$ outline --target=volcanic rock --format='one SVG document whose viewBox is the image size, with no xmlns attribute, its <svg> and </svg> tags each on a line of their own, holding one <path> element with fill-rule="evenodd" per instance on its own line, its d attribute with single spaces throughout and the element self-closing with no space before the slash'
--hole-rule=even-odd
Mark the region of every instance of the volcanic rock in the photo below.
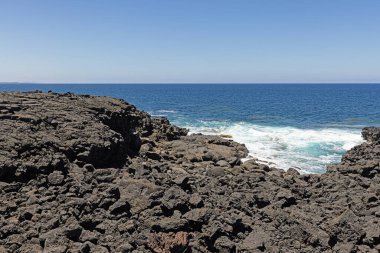
<svg viewBox="0 0 380 253">
<path fill-rule="evenodd" d="M 0 92 L 0 204 L 0 252 L 181 252 L 185 253 L 196 252 L 380 252 L 380 153 L 379 128 L 363 128 L 363 138 L 367 141 L 347 152 L 339 164 L 329 166 L 325 174 L 301 174 L 295 169 L 284 171 L 265 165 L 254 159 L 242 162 L 249 152 L 245 146 L 220 136 L 188 135 L 188 130 L 172 125 L 166 118 L 154 118 L 122 100 L 97 96 L 33 92 Z"/>
</svg>

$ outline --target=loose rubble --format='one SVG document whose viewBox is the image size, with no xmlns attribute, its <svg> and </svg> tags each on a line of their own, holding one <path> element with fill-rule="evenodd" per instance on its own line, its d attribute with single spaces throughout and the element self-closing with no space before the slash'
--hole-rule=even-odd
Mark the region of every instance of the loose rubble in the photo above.
<svg viewBox="0 0 380 253">
<path fill-rule="evenodd" d="M 355 147 L 344 156 L 340 164 L 330 166 L 325 174 L 300 174 L 294 169 L 284 171 L 259 164 L 256 160 L 240 161 L 249 153 L 244 145 L 217 136 L 187 135 L 187 130 L 171 125 L 166 118 L 154 118 L 122 100 L 96 96 L 34 92 L 1 92 L 0 100 L 0 252 L 154 252 L 158 253 L 188 252 L 380 252 L 380 128 L 363 128 L 363 137 L 367 142 Z"/>
</svg>

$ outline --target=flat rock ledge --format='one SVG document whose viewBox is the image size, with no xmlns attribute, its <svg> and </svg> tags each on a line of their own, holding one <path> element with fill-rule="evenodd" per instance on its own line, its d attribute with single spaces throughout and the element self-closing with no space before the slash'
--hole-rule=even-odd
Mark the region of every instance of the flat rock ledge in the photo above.
<svg viewBox="0 0 380 253">
<path fill-rule="evenodd" d="M 171 125 L 166 118 L 154 118 L 122 100 L 96 96 L 34 92 L 0 92 L 0 252 L 56 252 L 131 252 L 135 253 L 150 252 L 161 253 L 222 252 L 380 252 L 380 128 L 365 128 L 362 135 L 367 142 L 355 147 L 344 156 L 340 164 L 330 166 L 324 175 L 300 175 L 294 168 L 286 171 L 267 167 L 252 159 L 243 163 L 241 159 L 248 155 L 244 145 L 215 136 L 193 135 L 187 136 L 187 130 Z"/>
</svg>

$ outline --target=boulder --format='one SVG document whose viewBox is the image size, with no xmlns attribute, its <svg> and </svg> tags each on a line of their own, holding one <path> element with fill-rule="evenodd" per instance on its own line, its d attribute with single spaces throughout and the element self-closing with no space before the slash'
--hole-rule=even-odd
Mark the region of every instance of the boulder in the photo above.
<svg viewBox="0 0 380 253">
<path fill-rule="evenodd" d="M 206 175 L 212 177 L 220 177 L 225 175 L 225 173 L 224 168 L 220 167 L 210 167 L 212 168 L 208 168 L 206 172 Z"/>
</svg>

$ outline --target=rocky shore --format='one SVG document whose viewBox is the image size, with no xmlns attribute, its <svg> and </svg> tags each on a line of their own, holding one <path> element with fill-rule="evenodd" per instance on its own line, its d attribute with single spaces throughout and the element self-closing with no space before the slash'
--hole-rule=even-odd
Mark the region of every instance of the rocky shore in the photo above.
<svg viewBox="0 0 380 253">
<path fill-rule="evenodd" d="M 352 149 L 343 158 L 340 164 L 330 166 L 325 174 L 301 175 L 294 169 L 284 171 L 259 164 L 255 160 L 241 161 L 248 153 L 244 145 L 215 136 L 193 135 L 187 136 L 187 130 L 172 125 L 164 118 L 155 119 L 124 101 L 106 97 L 34 92 L 26 93 L 0 92 L 0 253 L 7 252 L 83 252 L 154 252 L 159 253 L 222 252 L 380 252 L 380 128 L 363 128 L 363 137 L 367 142 Z"/>
</svg>

